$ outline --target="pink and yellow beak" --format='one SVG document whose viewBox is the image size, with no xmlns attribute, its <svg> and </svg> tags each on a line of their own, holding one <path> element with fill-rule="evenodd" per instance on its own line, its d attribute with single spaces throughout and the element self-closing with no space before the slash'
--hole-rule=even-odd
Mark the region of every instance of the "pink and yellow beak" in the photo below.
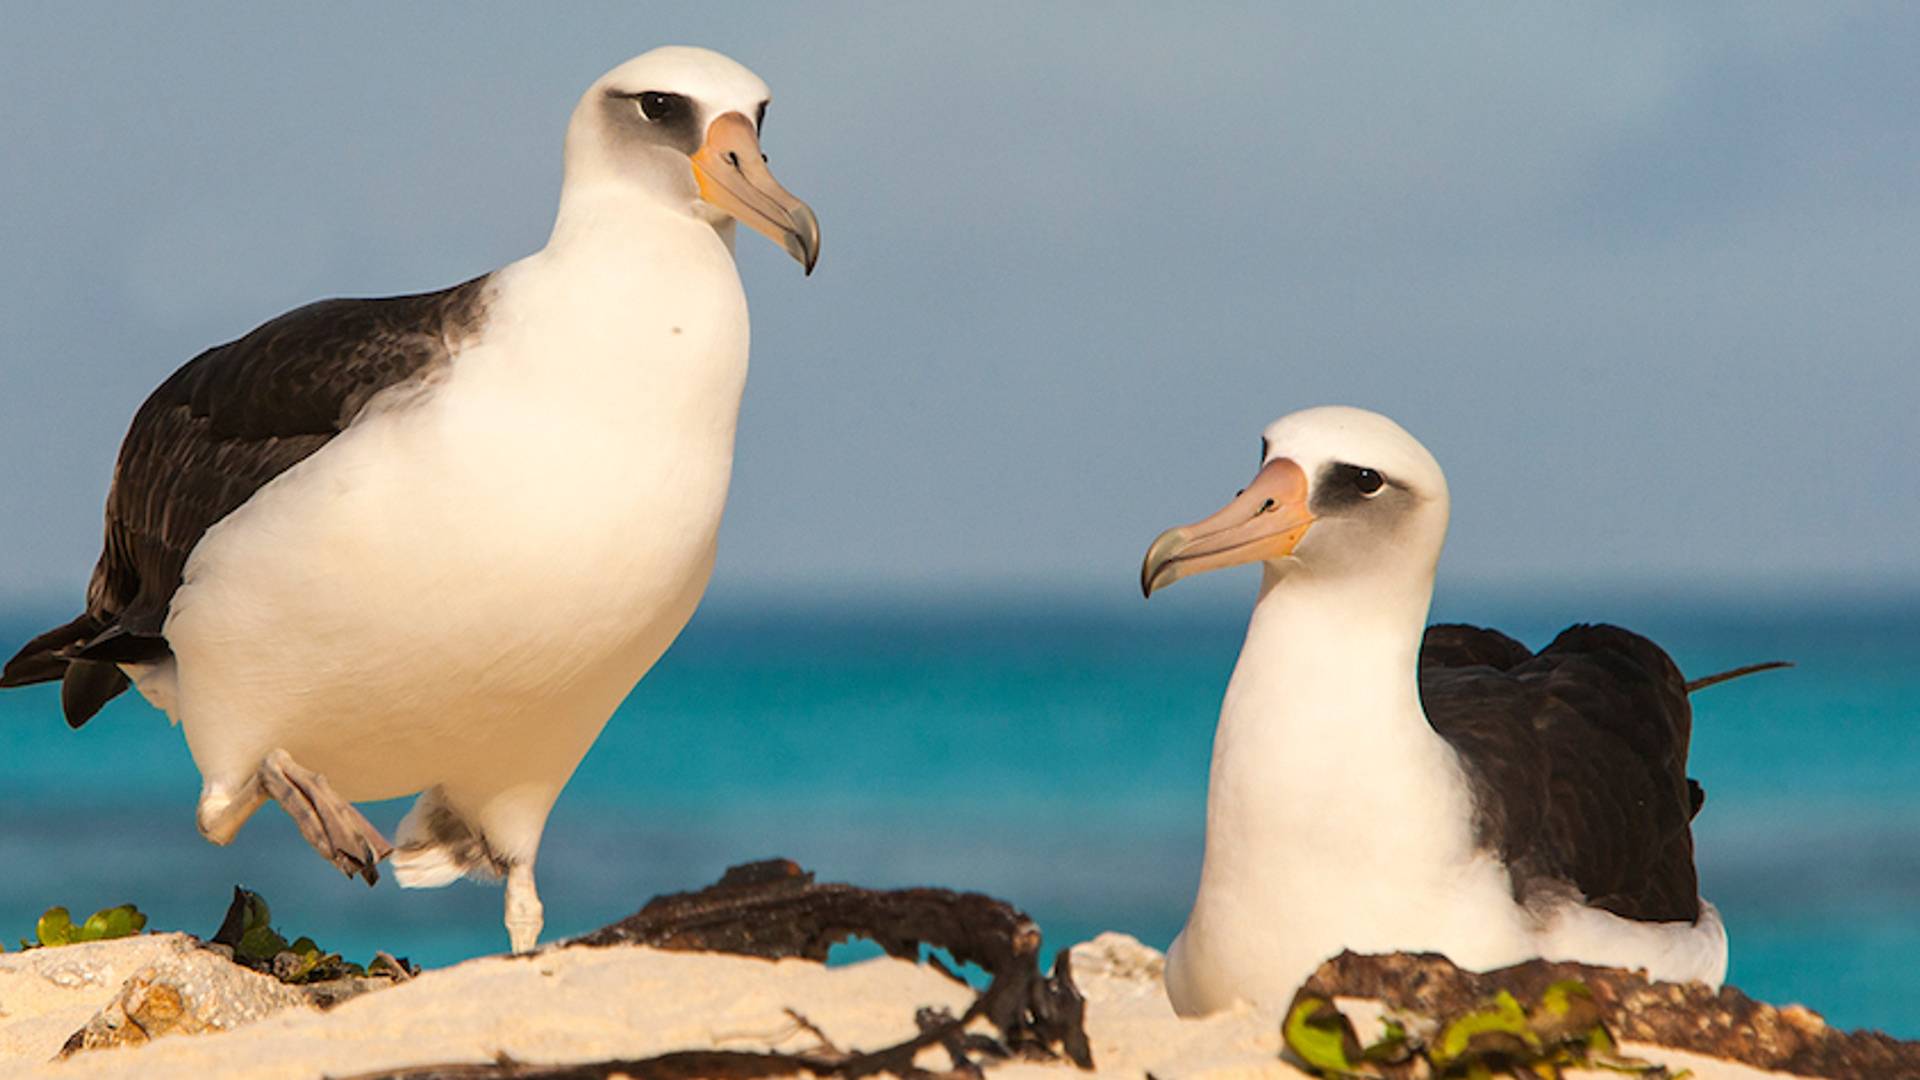
<svg viewBox="0 0 1920 1080">
<path fill-rule="evenodd" d="M 774 178 L 766 164 L 753 122 L 739 112 L 727 112 L 710 123 L 704 144 L 691 158 L 701 197 L 784 247 L 810 274 L 819 256 L 820 234 L 818 220 L 807 204 L 787 192 Z"/>
<path fill-rule="evenodd" d="M 1289 458 L 1277 458 L 1265 465 L 1246 489 L 1224 508 L 1202 521 L 1166 531 L 1153 542 L 1143 563 L 1141 584 L 1145 596 L 1180 579 L 1210 570 L 1289 556 L 1315 519 L 1308 509 L 1308 479 L 1303 469 Z"/>
</svg>

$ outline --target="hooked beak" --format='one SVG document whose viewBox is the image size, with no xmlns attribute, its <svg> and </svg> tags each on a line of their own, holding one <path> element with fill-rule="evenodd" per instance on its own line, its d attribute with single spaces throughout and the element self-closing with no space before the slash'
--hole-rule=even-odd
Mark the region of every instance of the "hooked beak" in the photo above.
<svg viewBox="0 0 1920 1080">
<path fill-rule="evenodd" d="M 1143 563 L 1141 583 L 1144 595 L 1150 597 L 1154 591 L 1180 579 L 1210 570 L 1284 557 L 1290 555 L 1315 519 L 1307 507 L 1308 481 L 1304 470 L 1289 458 L 1277 458 L 1265 465 L 1246 489 L 1224 508 L 1200 522 L 1166 531 L 1153 542 Z"/>
<path fill-rule="evenodd" d="M 738 111 L 722 114 L 710 124 L 704 144 L 691 158 L 701 197 L 784 247 L 810 274 L 818 258 L 820 239 L 818 220 L 807 205 L 786 191 L 774 178 L 766 164 L 753 123 Z"/>
</svg>

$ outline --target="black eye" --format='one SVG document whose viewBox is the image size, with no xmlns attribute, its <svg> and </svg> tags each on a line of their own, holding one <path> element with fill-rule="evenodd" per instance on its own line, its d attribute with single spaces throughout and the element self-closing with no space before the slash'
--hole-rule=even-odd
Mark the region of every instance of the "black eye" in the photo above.
<svg viewBox="0 0 1920 1080">
<path fill-rule="evenodd" d="M 1385 481 L 1381 474 L 1374 470 L 1362 468 L 1353 473 L 1355 487 L 1364 496 L 1370 497 L 1376 495 L 1384 487 Z"/>
<path fill-rule="evenodd" d="M 689 108 L 688 98 L 678 94 L 655 91 L 643 91 L 634 96 L 642 113 L 648 120 L 658 122 L 677 118 L 686 114 Z"/>
<path fill-rule="evenodd" d="M 768 102 L 763 101 L 759 105 L 756 112 L 755 123 L 756 132 L 763 129 L 768 106 Z"/>
</svg>

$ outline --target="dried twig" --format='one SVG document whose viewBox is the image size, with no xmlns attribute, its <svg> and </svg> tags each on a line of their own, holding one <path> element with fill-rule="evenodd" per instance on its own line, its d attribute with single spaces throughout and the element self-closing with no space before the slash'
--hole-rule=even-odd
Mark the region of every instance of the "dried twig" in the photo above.
<svg viewBox="0 0 1920 1080">
<path fill-rule="evenodd" d="M 671 950 L 719 952 L 773 959 L 798 957 L 824 963 L 832 946 L 857 936 L 874 941 L 892 956 L 919 961 L 923 946 L 943 949 L 961 964 L 976 964 L 990 976 L 989 984 L 961 1016 L 922 1009 L 916 1016 L 920 1033 L 902 1043 L 867 1053 L 840 1051 L 802 1016 L 795 1020 L 822 1039 L 822 1048 L 805 1053 L 684 1051 L 641 1060 L 562 1065 L 532 1065 L 503 1058 L 493 1063 L 428 1066 L 368 1074 L 351 1080 L 593 1080 L 623 1075 L 639 1080 L 722 1080 L 801 1075 L 855 1078 L 885 1073 L 914 1078 L 933 1075 L 913 1063 L 920 1051 L 937 1044 L 947 1050 L 955 1076 L 980 1076 L 979 1058 L 1064 1056 L 1085 1070 L 1093 1067 L 1084 1026 L 1084 1001 L 1072 981 L 1069 954 L 1061 949 L 1050 977 L 1039 971 L 1040 932 L 1030 919 L 1009 904 L 983 895 L 939 889 L 872 890 L 844 884 L 820 884 L 789 860 L 772 860 L 732 868 L 717 884 L 697 892 L 657 897 L 629 918 L 563 943 L 570 946 L 642 945 Z M 997 1040 L 966 1029 L 982 1017 L 1000 1033 Z"/>
</svg>

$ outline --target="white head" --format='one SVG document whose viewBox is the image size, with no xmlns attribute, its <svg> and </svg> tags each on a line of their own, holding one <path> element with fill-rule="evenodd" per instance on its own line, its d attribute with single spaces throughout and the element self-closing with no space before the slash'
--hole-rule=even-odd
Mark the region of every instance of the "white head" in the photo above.
<svg viewBox="0 0 1920 1080">
<path fill-rule="evenodd" d="M 566 192 L 583 193 L 608 185 L 642 189 L 658 201 L 716 225 L 737 219 L 778 242 L 811 273 L 819 251 L 819 223 L 809 207 L 782 188 L 769 171 L 758 140 L 770 97 L 767 85 L 745 67 L 719 53 L 692 47 L 662 47 L 636 57 L 603 76 L 584 94 L 571 119 L 565 142 Z"/>
<path fill-rule="evenodd" d="M 1298 575 L 1322 581 L 1349 579 L 1430 587 L 1449 521 L 1449 496 L 1443 472 L 1425 447 L 1392 421 L 1375 413 L 1349 407 L 1322 407 L 1296 412 L 1269 425 L 1264 432 L 1261 469 L 1252 482 L 1226 507 L 1204 520 L 1163 533 L 1151 546 L 1142 569 L 1142 586 L 1146 595 L 1183 577 L 1228 566 L 1263 561 L 1270 583 Z"/>
</svg>

